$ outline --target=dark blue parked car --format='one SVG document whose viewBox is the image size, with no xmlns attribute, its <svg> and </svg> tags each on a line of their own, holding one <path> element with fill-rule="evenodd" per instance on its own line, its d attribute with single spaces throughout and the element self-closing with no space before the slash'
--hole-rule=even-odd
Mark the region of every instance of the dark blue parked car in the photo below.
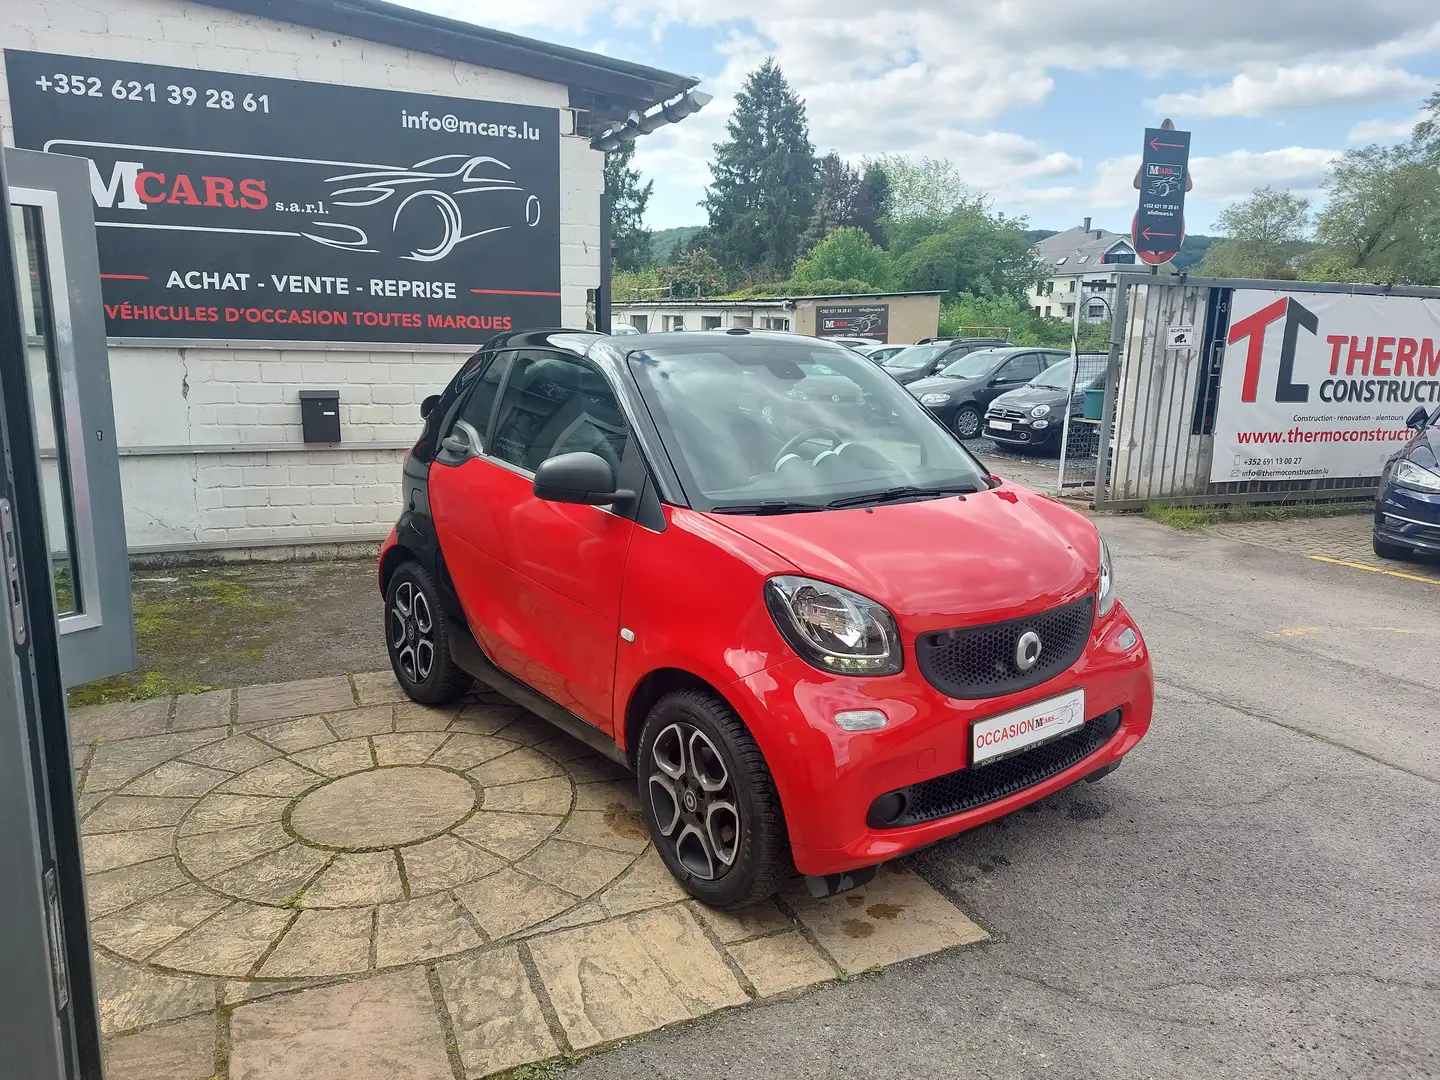
<svg viewBox="0 0 1440 1080">
<path fill-rule="evenodd" d="M 1372 546 L 1376 554 L 1384 558 L 1405 559 L 1417 551 L 1440 556 L 1440 407 L 1430 417 L 1424 408 L 1417 408 L 1407 419 L 1407 426 L 1415 432 L 1405 447 L 1387 461 L 1376 503 Z"/>
</svg>

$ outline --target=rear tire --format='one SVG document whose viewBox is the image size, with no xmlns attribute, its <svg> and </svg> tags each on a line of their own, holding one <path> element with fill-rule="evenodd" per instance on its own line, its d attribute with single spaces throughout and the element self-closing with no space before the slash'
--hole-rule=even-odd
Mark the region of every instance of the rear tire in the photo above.
<svg viewBox="0 0 1440 1080">
<path fill-rule="evenodd" d="M 701 902 L 719 909 L 740 908 L 763 900 L 776 893 L 792 869 L 786 825 L 771 772 L 748 729 L 728 705 L 711 694 L 693 689 L 668 693 L 653 706 L 642 728 L 636 760 L 639 795 L 651 837 L 662 859 L 680 884 Z"/>
<path fill-rule="evenodd" d="M 443 704 L 454 700 L 468 689 L 471 678 L 454 663 L 450 648 L 450 626 L 433 580 L 420 564 L 408 560 L 394 570 L 386 590 L 385 632 L 387 647 L 393 670 L 403 690 L 412 700 L 425 704 Z"/>
<path fill-rule="evenodd" d="M 956 433 L 962 440 L 969 440 L 980 436 L 982 432 L 981 418 L 977 409 L 971 405 L 964 405 L 959 408 L 953 420 L 953 426 Z"/>
<path fill-rule="evenodd" d="M 1382 558 L 1401 561 L 1409 559 L 1413 553 L 1413 549 L 1405 546 L 1392 544 L 1381 540 L 1372 535 L 1372 544 L 1375 554 Z"/>
</svg>

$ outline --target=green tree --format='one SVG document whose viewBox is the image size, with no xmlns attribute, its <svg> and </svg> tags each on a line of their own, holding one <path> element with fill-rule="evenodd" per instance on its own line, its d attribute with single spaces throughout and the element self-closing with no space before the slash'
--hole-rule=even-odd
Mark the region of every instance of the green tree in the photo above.
<svg viewBox="0 0 1440 1080">
<path fill-rule="evenodd" d="M 883 220 L 890 203 L 888 176 L 876 162 L 866 162 L 863 170 L 854 219 L 851 223 L 864 230 L 875 244 L 885 247 Z"/>
<path fill-rule="evenodd" d="M 814 208 L 809 224 L 801 242 L 800 255 L 806 255 L 829 235 L 833 230 L 855 224 L 861 188 L 861 174 L 833 152 L 819 159 L 817 165 Z"/>
<path fill-rule="evenodd" d="M 650 247 L 650 234 L 643 226 L 643 217 L 653 190 L 653 180 L 642 183 L 640 173 L 630 165 L 634 150 L 634 143 L 623 143 L 619 148 L 606 154 L 604 165 L 604 187 L 610 202 L 610 234 L 612 258 L 616 269 L 634 271 L 654 262 Z"/>
<path fill-rule="evenodd" d="M 696 248 L 681 253 L 672 265 L 660 268 L 660 276 L 671 297 L 685 298 L 710 297 L 725 294 L 727 275 L 720 262 L 706 248 Z"/>
<path fill-rule="evenodd" d="M 812 215 L 816 164 L 803 101 L 793 92 L 776 60 L 769 58 L 746 78 L 727 126 L 728 140 L 715 145 L 711 169 L 713 181 L 702 204 L 709 213 L 709 242 L 714 253 L 726 265 L 736 269 L 760 268 L 778 277 L 788 273 Z"/>
<path fill-rule="evenodd" d="M 928 237 L 945 230 L 956 211 L 983 214 L 990 208 L 987 198 L 964 183 L 954 163 L 946 159 L 921 158 L 918 162 L 903 155 L 883 155 L 867 162 L 885 175 L 886 189 L 884 228 L 888 248 L 898 255 Z"/>
<path fill-rule="evenodd" d="M 1297 274 L 1291 264 L 1310 247 L 1311 210 L 1309 200 L 1268 186 L 1256 188 L 1251 196 L 1226 208 L 1216 221 L 1225 238 L 1210 246 L 1200 264 L 1201 273 L 1217 276 L 1260 278 L 1294 278 Z"/>
<path fill-rule="evenodd" d="M 876 245 L 861 228 L 841 227 L 832 231 L 816 246 L 808 257 L 797 262 L 791 275 L 792 282 L 804 285 L 830 279 L 861 281 L 866 283 L 870 291 L 887 291 L 894 288 L 894 270 L 889 253 Z"/>
</svg>

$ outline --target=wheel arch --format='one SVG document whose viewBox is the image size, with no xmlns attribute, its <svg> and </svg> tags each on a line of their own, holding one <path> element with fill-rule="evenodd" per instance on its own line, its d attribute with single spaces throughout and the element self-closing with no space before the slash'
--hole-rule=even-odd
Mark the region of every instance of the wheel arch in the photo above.
<svg viewBox="0 0 1440 1080">
<path fill-rule="evenodd" d="M 723 692 L 706 679 L 687 670 L 676 667 L 663 667 L 651 671 L 640 679 L 632 690 L 625 708 L 623 732 L 616 732 L 624 737 L 622 746 L 632 761 L 636 760 L 637 745 L 644 722 L 654 704 L 671 692 L 689 689 L 709 694 L 725 704 L 740 717 L 739 712 Z"/>
</svg>

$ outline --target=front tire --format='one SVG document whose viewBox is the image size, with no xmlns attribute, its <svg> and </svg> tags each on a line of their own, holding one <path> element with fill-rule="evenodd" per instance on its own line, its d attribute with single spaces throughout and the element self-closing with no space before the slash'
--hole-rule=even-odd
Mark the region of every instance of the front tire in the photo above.
<svg viewBox="0 0 1440 1080">
<path fill-rule="evenodd" d="M 791 867 L 785 820 L 770 770 L 749 731 L 729 706 L 709 693 L 685 689 L 664 696 L 652 707 L 640 735 L 637 771 L 639 794 L 653 843 L 673 875 L 690 894 L 709 906 L 722 909 L 739 908 L 767 899 L 779 889 Z"/>
<path fill-rule="evenodd" d="M 426 704 L 443 704 L 455 699 L 469 687 L 470 679 L 453 661 L 450 648 L 450 627 L 436 588 L 428 573 L 417 562 L 404 562 L 393 572 L 386 591 L 385 629 L 387 648 L 394 673 L 402 688 L 412 700 Z"/>
<path fill-rule="evenodd" d="M 1375 553 L 1379 557 L 1392 560 L 1403 561 L 1409 559 L 1413 553 L 1413 549 L 1405 546 L 1388 543 L 1372 535 L 1372 546 Z"/>
<path fill-rule="evenodd" d="M 956 433 L 962 440 L 977 438 L 981 433 L 981 418 L 977 409 L 970 405 L 964 405 L 959 408 L 953 420 L 953 426 Z"/>
</svg>

